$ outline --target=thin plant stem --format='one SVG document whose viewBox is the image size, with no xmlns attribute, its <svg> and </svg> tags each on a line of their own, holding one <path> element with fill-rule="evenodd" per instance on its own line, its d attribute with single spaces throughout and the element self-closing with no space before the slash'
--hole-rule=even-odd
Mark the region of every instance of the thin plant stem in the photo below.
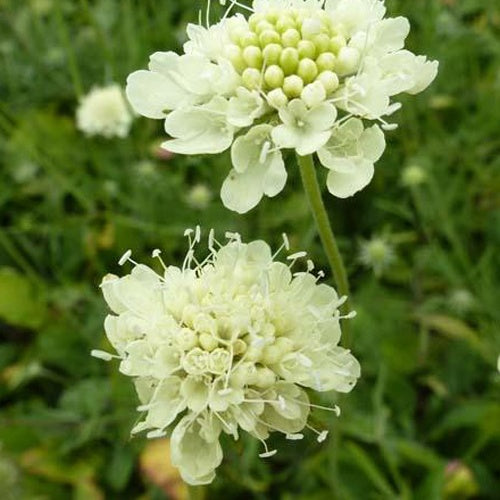
<svg viewBox="0 0 500 500">
<path fill-rule="evenodd" d="M 201 486 L 198 486 L 188 485 L 188 500 L 205 500 L 206 496 L 206 491 L 205 487 Z"/>
<path fill-rule="evenodd" d="M 75 94 L 77 98 L 81 98 L 83 94 L 83 87 L 82 80 L 77 61 L 77 58 L 71 40 L 67 25 L 65 21 L 61 7 L 57 1 L 56 4 L 55 15 L 61 42 L 66 52 L 68 60 L 68 66 Z"/>
<path fill-rule="evenodd" d="M 313 156 L 311 155 L 303 156 L 297 155 L 297 159 L 303 184 L 322 244 L 337 287 L 337 291 L 340 296 L 349 297 L 340 309 L 343 314 L 347 314 L 350 312 L 349 285 L 346 271 L 329 219 L 323 200 L 316 173 Z M 345 343 L 348 347 L 351 342 L 348 324 L 346 321 L 343 326 L 343 330 L 345 337 Z"/>
</svg>

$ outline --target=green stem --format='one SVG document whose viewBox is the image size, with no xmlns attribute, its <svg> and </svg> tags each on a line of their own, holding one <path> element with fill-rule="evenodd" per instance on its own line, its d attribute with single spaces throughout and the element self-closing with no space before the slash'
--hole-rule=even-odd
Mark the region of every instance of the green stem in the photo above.
<svg viewBox="0 0 500 500">
<path fill-rule="evenodd" d="M 324 205 L 317 177 L 312 155 L 304 156 L 297 155 L 297 160 L 299 165 L 302 181 L 316 224 L 317 229 L 326 255 L 333 274 L 339 295 L 349 297 L 349 285 L 346 270 Z M 345 336 L 345 342 L 348 347 L 350 342 L 348 323 L 344 323 L 343 328 Z M 340 309 L 343 314 L 348 314 L 350 310 L 349 298 Z"/>
<path fill-rule="evenodd" d="M 204 500 L 206 497 L 206 491 L 205 487 L 201 486 L 196 486 L 188 485 L 188 500 Z"/>
</svg>

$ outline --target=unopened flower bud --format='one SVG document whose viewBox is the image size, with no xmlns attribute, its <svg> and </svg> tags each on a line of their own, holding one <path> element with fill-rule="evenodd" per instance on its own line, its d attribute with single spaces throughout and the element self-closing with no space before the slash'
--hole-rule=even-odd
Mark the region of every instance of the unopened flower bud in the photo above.
<svg viewBox="0 0 500 500">
<path fill-rule="evenodd" d="M 298 44 L 301 39 L 300 33 L 295 29 L 291 28 L 282 33 L 281 40 L 283 46 L 286 47 L 297 47 Z"/>
<path fill-rule="evenodd" d="M 267 95 L 267 101 L 269 105 L 277 109 L 281 108 L 287 105 L 288 101 L 288 97 L 280 87 L 271 91 Z"/>
<path fill-rule="evenodd" d="M 304 82 L 298 75 L 292 75 L 285 78 L 283 86 L 283 90 L 288 98 L 292 98 L 299 97 L 301 94 L 304 86 Z"/>
<path fill-rule="evenodd" d="M 245 359 L 249 361 L 256 362 L 260 360 L 262 356 L 263 348 L 260 346 L 250 345 L 246 353 Z"/>
<path fill-rule="evenodd" d="M 242 80 L 245 87 L 251 90 L 258 89 L 261 84 L 261 74 L 259 70 L 254 68 L 247 68 L 242 75 Z"/>
<path fill-rule="evenodd" d="M 330 52 L 325 52 L 321 54 L 316 60 L 316 64 L 319 72 L 328 71 L 332 71 L 335 69 L 336 59 L 335 55 Z"/>
<path fill-rule="evenodd" d="M 295 48 L 287 47 L 282 52 L 280 59 L 280 65 L 284 71 L 285 75 L 292 75 L 297 69 L 299 62 L 299 57 L 298 52 Z"/>
<path fill-rule="evenodd" d="M 297 73 L 302 79 L 306 84 L 314 81 L 318 74 L 318 69 L 314 61 L 310 59 L 307 58 L 300 60 L 298 68 Z"/>
<path fill-rule="evenodd" d="M 255 33 L 248 31 L 240 36 L 239 41 L 239 45 L 244 48 L 246 47 L 258 45 L 259 39 L 257 35 Z"/>
<path fill-rule="evenodd" d="M 175 344 L 182 350 L 189 350 L 197 346 L 198 340 L 196 333 L 192 330 L 188 328 L 182 328 L 174 337 Z"/>
<path fill-rule="evenodd" d="M 339 50 L 336 66 L 336 71 L 341 75 L 347 75 L 355 72 L 359 66 L 360 58 L 360 53 L 357 49 L 350 47 L 344 47 Z"/>
<path fill-rule="evenodd" d="M 269 22 L 265 20 L 263 20 L 257 24 L 254 31 L 259 35 L 263 33 L 264 31 L 269 30 L 273 30 L 274 28 L 274 26 Z"/>
<path fill-rule="evenodd" d="M 315 36 L 313 40 L 314 43 L 317 49 L 317 53 L 322 53 L 328 51 L 330 47 L 330 38 L 327 34 L 323 33 L 320 34 Z"/>
<path fill-rule="evenodd" d="M 286 337 L 280 337 L 276 339 L 275 345 L 285 354 L 290 353 L 293 349 L 294 345 L 292 340 Z"/>
<path fill-rule="evenodd" d="M 281 39 L 280 35 L 274 30 L 265 30 L 260 34 L 259 39 L 261 47 L 264 47 L 270 44 L 279 43 L 280 43 Z"/>
<path fill-rule="evenodd" d="M 322 24 L 320 20 L 316 18 L 308 18 L 303 21 L 301 29 L 302 35 L 304 39 L 310 39 L 321 33 Z"/>
<path fill-rule="evenodd" d="M 276 89 L 282 86 L 284 81 L 285 76 L 283 71 L 280 67 L 276 65 L 272 65 L 267 68 L 264 75 L 264 80 L 267 85 L 272 89 Z"/>
<path fill-rule="evenodd" d="M 308 107 L 312 108 L 317 106 L 326 99 L 326 91 L 323 85 L 318 80 L 316 82 L 306 85 L 303 90 L 301 94 L 302 99 Z"/>
<path fill-rule="evenodd" d="M 336 54 L 340 51 L 340 49 L 346 46 L 346 38 L 341 35 L 334 35 L 330 40 L 330 45 L 329 47 L 332 52 Z"/>
<path fill-rule="evenodd" d="M 286 32 L 289 29 L 294 29 L 296 25 L 294 21 L 290 16 L 286 14 L 282 14 L 276 22 L 275 26 L 278 31 L 282 33 Z"/>
<path fill-rule="evenodd" d="M 339 86 L 339 79 L 336 73 L 329 71 L 324 71 L 317 77 L 317 81 L 321 82 L 324 87 L 327 94 L 334 92 Z"/>
<path fill-rule="evenodd" d="M 251 30 L 255 30 L 257 26 L 260 22 L 265 20 L 265 16 L 263 14 L 259 13 L 254 13 L 254 14 L 250 16 L 248 20 L 248 24 Z"/>
<path fill-rule="evenodd" d="M 307 40 L 301 40 L 298 44 L 297 48 L 299 55 L 301 59 L 305 58 L 314 59 L 316 55 L 317 52 L 315 44 L 311 41 Z"/>
<path fill-rule="evenodd" d="M 240 47 L 234 44 L 230 44 L 225 49 L 225 54 L 232 64 L 236 71 L 240 72 L 244 71 L 247 66 L 243 58 L 242 51 Z"/>
<path fill-rule="evenodd" d="M 276 376 L 274 372 L 270 369 L 266 367 L 258 367 L 255 374 L 253 384 L 258 387 L 263 389 L 271 387 L 276 381 Z"/>
<path fill-rule="evenodd" d="M 262 362 L 266 364 L 273 364 L 277 363 L 281 359 L 283 354 L 279 347 L 275 345 L 271 345 L 265 347 L 262 354 Z"/>
<path fill-rule="evenodd" d="M 267 66 L 279 63 L 281 54 L 283 49 L 281 45 L 274 43 L 267 45 L 263 50 L 263 55 L 264 61 Z"/>
<path fill-rule="evenodd" d="M 265 15 L 265 19 L 269 22 L 273 24 L 276 23 L 279 18 L 280 14 L 280 11 L 277 9 L 271 9 L 267 11 Z"/>
<path fill-rule="evenodd" d="M 233 342 L 233 354 L 236 355 L 240 355 L 246 352 L 247 348 L 247 344 L 242 340 L 238 339 Z"/>
<path fill-rule="evenodd" d="M 262 68 L 263 58 L 261 49 L 255 46 L 247 46 L 243 51 L 243 58 L 244 60 L 250 68 L 254 68 L 258 69 Z"/>
<path fill-rule="evenodd" d="M 215 337 L 211 335 L 206 333 L 202 333 L 199 337 L 199 343 L 202 348 L 207 351 L 212 351 L 218 346 L 218 342 Z"/>
</svg>

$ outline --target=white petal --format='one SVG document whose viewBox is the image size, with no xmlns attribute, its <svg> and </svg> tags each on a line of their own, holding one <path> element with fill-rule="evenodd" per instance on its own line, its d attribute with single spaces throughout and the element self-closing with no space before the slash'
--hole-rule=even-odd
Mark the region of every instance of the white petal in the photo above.
<svg viewBox="0 0 500 500">
<path fill-rule="evenodd" d="M 310 133 L 302 135 L 300 142 L 296 148 L 297 153 L 302 156 L 309 155 L 315 153 L 327 143 L 331 135 L 331 130 L 321 132 L 317 132 L 311 131 Z"/>
<path fill-rule="evenodd" d="M 281 124 L 283 125 L 279 125 L 273 129 L 271 135 L 273 140 L 278 147 L 283 148 L 294 149 L 297 145 L 301 143 L 302 137 L 301 130 L 289 125 Z"/>
<path fill-rule="evenodd" d="M 366 160 L 361 160 L 354 163 L 354 167 L 351 173 L 341 172 L 333 170 L 330 171 L 327 178 L 327 186 L 330 193 L 339 198 L 346 198 L 351 196 L 365 187 L 372 180 L 374 173 L 374 164 Z"/>
<path fill-rule="evenodd" d="M 150 61 L 148 67 L 151 72 L 155 72 L 163 74 L 165 76 L 169 76 L 170 72 L 178 70 L 178 65 L 180 57 L 177 53 L 171 51 L 167 52 L 157 52 L 153 53 L 150 57 Z"/>
<path fill-rule="evenodd" d="M 156 119 L 160 119 L 165 117 L 167 112 L 186 102 L 190 99 L 190 95 L 170 78 L 162 74 L 143 70 L 139 70 L 129 75 L 127 79 L 126 95 L 130 103 L 136 112 L 146 117 Z"/>
<path fill-rule="evenodd" d="M 375 30 L 375 36 L 374 45 L 370 52 L 379 56 L 402 49 L 404 46 L 404 42 L 410 31 L 410 25 L 408 19 L 403 17 L 385 19 L 376 25 Z"/>
<path fill-rule="evenodd" d="M 274 197 L 282 191 L 286 183 L 287 177 L 287 173 L 281 152 L 272 153 L 270 162 L 268 164 L 268 168 L 263 180 L 263 188 L 266 195 L 270 197 Z"/>
<path fill-rule="evenodd" d="M 384 152 L 386 144 L 383 131 L 376 124 L 364 131 L 360 138 L 360 146 L 364 156 L 368 160 L 374 163 L 378 161 Z"/>
<path fill-rule="evenodd" d="M 246 135 L 238 137 L 234 142 L 232 147 L 231 154 L 232 163 L 235 170 L 239 173 L 243 172 L 253 165 L 259 162 L 265 142 L 269 141 L 269 137 L 272 130 L 272 126 L 266 124 L 262 124 L 252 128 Z"/>
<path fill-rule="evenodd" d="M 324 131 L 332 127 L 337 117 L 337 110 L 332 104 L 324 103 L 312 109 L 307 113 L 307 122 L 310 126 L 316 130 Z"/>
<path fill-rule="evenodd" d="M 165 129 L 168 134 L 175 138 L 162 144 L 163 148 L 176 153 L 185 154 L 215 154 L 223 152 L 231 146 L 234 136 L 234 128 L 226 123 L 223 106 L 228 104 L 224 99 L 215 98 L 210 105 L 178 109 L 169 114 L 165 121 Z M 212 110 L 212 106 L 220 103 L 221 113 Z"/>
<path fill-rule="evenodd" d="M 171 456 L 172 464 L 178 467 L 184 480 L 192 484 L 204 484 L 212 481 L 214 477 L 213 471 L 220 465 L 223 457 L 222 449 L 218 441 L 207 442 L 201 435 L 201 430 L 199 422 L 193 422 L 193 415 L 187 415 L 179 421 L 172 434 L 171 439 Z"/>
<path fill-rule="evenodd" d="M 233 169 L 224 182 L 221 189 L 221 198 L 225 206 L 229 209 L 241 214 L 246 213 L 257 205 L 264 195 L 264 189 L 261 175 L 252 168 L 240 174 Z"/>
<path fill-rule="evenodd" d="M 417 65 L 415 81 L 414 86 L 407 90 L 407 94 L 408 93 L 413 95 L 421 92 L 427 88 L 437 76 L 439 65 L 439 61 L 427 61 L 424 56 L 417 56 Z"/>
</svg>

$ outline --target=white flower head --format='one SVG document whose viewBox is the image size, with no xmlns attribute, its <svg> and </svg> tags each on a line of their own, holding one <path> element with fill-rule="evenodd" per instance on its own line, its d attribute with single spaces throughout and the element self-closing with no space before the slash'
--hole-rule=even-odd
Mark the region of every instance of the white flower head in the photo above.
<svg viewBox="0 0 500 500">
<path fill-rule="evenodd" d="M 212 192 L 207 184 L 201 183 L 197 183 L 188 190 L 186 197 L 186 201 L 189 206 L 195 209 L 199 210 L 203 210 L 207 208 L 212 200 L 213 196 Z"/>
<path fill-rule="evenodd" d="M 189 25 L 187 31 L 188 39 L 182 55 L 171 52 L 152 54 L 148 70 L 135 71 L 128 77 L 127 94 L 134 110 L 147 117 L 166 120 L 166 131 L 173 138 L 163 144 L 164 149 L 183 154 L 216 154 L 232 147 L 233 168 L 222 188 L 222 200 L 228 208 L 243 213 L 254 207 L 263 196 L 273 197 L 283 189 L 287 178 L 282 163 L 282 150 L 293 150 L 299 155 L 318 154 L 322 163 L 329 169 L 328 188 L 337 197 L 351 196 L 369 183 L 373 175 L 373 166 L 383 152 L 383 131 L 376 126 L 365 126 L 361 120 L 379 121 L 385 131 L 396 127 L 384 119 L 399 109 L 400 104 L 391 102 L 392 97 L 403 92 L 415 94 L 424 90 L 437 75 L 438 63 L 404 50 L 404 42 L 410 28 L 405 17 L 384 18 L 386 10 L 382 0 L 255 0 L 249 5 L 233 0 L 225 0 L 227 11 L 220 22 L 211 26 Z M 352 118 L 365 131 L 363 138 L 353 137 L 354 144 L 345 144 L 345 149 L 356 152 L 348 155 L 339 150 L 339 143 L 349 140 L 342 125 Z M 238 161 L 243 147 L 251 150 L 252 161 L 246 161 L 244 169 Z M 359 143 L 372 142 L 373 151 L 369 152 Z M 254 146 L 249 148 L 254 136 Z"/>
<path fill-rule="evenodd" d="M 163 272 L 158 274 L 147 266 L 135 263 L 127 251 L 121 261 L 127 260 L 133 264 L 132 272 L 121 278 L 108 274 L 101 285 L 104 296 L 112 312 L 105 320 L 105 332 L 117 355 L 94 350 L 93 355 L 104 360 L 119 358 L 121 373 L 133 377 L 140 401 L 141 419 L 131 432 L 147 431 L 150 438 L 171 433 L 172 460 L 186 481 L 192 484 L 204 484 L 212 481 L 223 456 L 219 440 L 223 432 L 238 439 L 240 430 L 248 432 L 264 444 L 263 457 L 271 457 L 276 451 L 267 449 L 266 440 L 272 432 L 280 432 L 295 440 L 306 426 L 317 434 L 318 442 L 328 434 L 306 424 L 312 408 L 322 408 L 338 415 L 338 407 L 320 407 L 310 403 L 306 390 L 350 392 L 360 375 L 359 363 L 350 352 L 338 345 L 341 336 L 339 307 L 344 302 L 330 286 L 318 283 L 318 278 L 309 272 L 292 273 L 291 268 L 304 253 L 290 255 L 287 264 L 276 261 L 268 245 L 262 240 L 244 244 L 238 234 L 228 233 L 228 243 L 223 245 L 215 240 L 211 230 L 208 243 L 209 255 L 205 260 L 198 261 L 193 251 L 200 238 L 199 228 L 185 232 L 191 242 L 182 267 L 164 265 L 159 249 L 152 253 L 163 264 Z"/>
<path fill-rule="evenodd" d="M 368 268 L 371 268 L 376 276 L 379 276 L 395 261 L 396 257 L 395 251 L 393 246 L 385 236 L 375 236 L 368 240 L 362 241 L 360 245 L 359 259 L 362 264 Z"/>
<path fill-rule="evenodd" d="M 123 138 L 128 135 L 133 119 L 133 114 L 128 105 L 121 87 L 117 85 L 111 85 L 106 87 L 92 89 L 87 95 L 82 98 L 76 113 L 76 119 L 77 127 L 88 136 L 94 136 L 99 135 L 107 138 L 118 137 Z"/>
</svg>

